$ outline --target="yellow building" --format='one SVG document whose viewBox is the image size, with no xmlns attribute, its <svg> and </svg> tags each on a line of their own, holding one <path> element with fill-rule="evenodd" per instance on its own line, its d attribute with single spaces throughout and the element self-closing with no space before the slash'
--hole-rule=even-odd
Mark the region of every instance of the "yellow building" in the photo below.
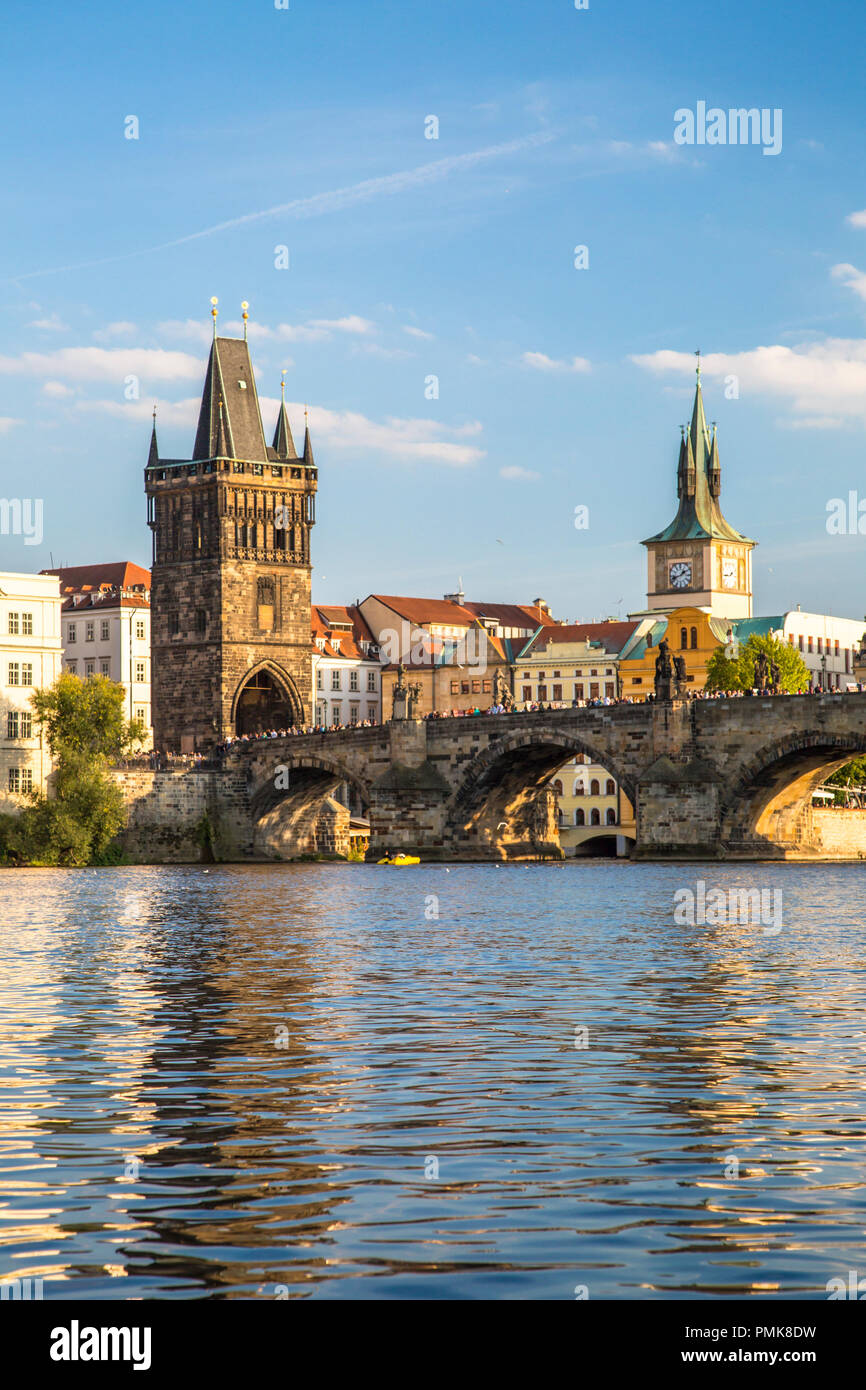
<svg viewBox="0 0 866 1390">
<path fill-rule="evenodd" d="M 686 664 L 688 691 L 699 691 L 705 688 L 708 660 L 720 645 L 725 646 L 729 640 L 730 622 L 714 616 L 702 608 L 689 606 L 676 609 L 667 616 L 660 617 L 647 634 L 637 642 L 626 659 L 621 659 L 619 665 L 622 695 L 640 702 L 653 693 L 655 669 L 659 643 L 665 638 L 668 642 L 671 658 L 682 657 Z"/>
</svg>

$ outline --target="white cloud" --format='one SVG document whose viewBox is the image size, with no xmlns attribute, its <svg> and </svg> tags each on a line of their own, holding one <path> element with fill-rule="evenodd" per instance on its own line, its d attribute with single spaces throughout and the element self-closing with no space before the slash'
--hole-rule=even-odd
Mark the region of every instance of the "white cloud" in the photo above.
<svg viewBox="0 0 866 1390">
<path fill-rule="evenodd" d="M 13 427 L 24 422 L 12 417 L 0 417 L 0 434 L 4 434 L 10 430 Z"/>
<path fill-rule="evenodd" d="M 34 320 L 29 323 L 25 326 L 51 332 L 64 332 L 68 331 L 68 325 L 65 324 L 56 312 L 48 317 Z"/>
<path fill-rule="evenodd" d="M 431 333 L 411 325 L 403 325 L 403 331 L 409 335 L 420 339 L 431 340 L 436 336 Z"/>
<path fill-rule="evenodd" d="M 106 342 L 118 337 L 128 337 L 138 332 L 137 327 L 134 323 L 127 321 L 117 321 L 107 324 L 103 329 L 94 331 L 93 336 L 97 341 Z"/>
<path fill-rule="evenodd" d="M 394 348 L 387 348 L 377 343 L 364 343 L 353 346 L 352 352 L 377 357 L 388 360 L 396 360 L 414 358 L 416 354 L 406 349 Z"/>
<path fill-rule="evenodd" d="M 159 336 L 171 339 L 190 340 L 209 346 L 212 340 L 213 333 L 211 323 L 207 321 L 188 318 L 184 320 L 170 320 L 159 323 L 156 331 Z"/>
<path fill-rule="evenodd" d="M 519 466 L 512 465 L 503 467 L 499 471 L 499 475 L 504 479 L 518 481 L 533 481 L 540 478 L 540 474 L 534 471 L 525 469 Z"/>
<path fill-rule="evenodd" d="M 49 380 L 43 383 L 42 390 L 45 395 L 55 398 L 64 398 L 74 395 L 73 389 L 58 381 Z"/>
<path fill-rule="evenodd" d="M 848 224 L 857 228 L 862 228 L 866 227 L 866 210 L 862 210 L 850 213 L 845 219 Z"/>
<path fill-rule="evenodd" d="M 0 374 L 19 375 L 51 379 L 60 378 L 83 381 L 121 381 L 127 374 L 155 380 L 200 379 L 202 374 L 201 360 L 186 353 L 156 349 L 126 348 L 71 347 L 48 353 L 26 352 L 17 357 L 0 356 Z"/>
<path fill-rule="evenodd" d="M 569 361 L 552 359 L 544 353 L 536 352 L 525 352 L 521 357 L 524 364 L 538 370 L 549 372 L 586 372 L 591 370 L 591 364 L 588 359 L 576 356 Z"/>
<path fill-rule="evenodd" d="M 846 288 L 850 289 L 862 299 L 866 300 L 866 273 L 847 263 L 840 263 L 832 267 L 831 274 L 834 278 L 842 280 Z"/>
<path fill-rule="evenodd" d="M 866 423 L 866 339 L 826 339 L 796 346 L 768 345 L 733 354 L 712 354 L 702 357 L 703 376 L 723 384 L 727 376 L 737 377 L 740 396 L 764 396 L 788 401 L 795 416 L 816 419 L 858 419 Z M 663 350 L 652 354 L 632 356 L 631 360 L 641 367 L 658 374 L 675 373 L 693 383 L 695 364 L 693 353 Z"/>
<path fill-rule="evenodd" d="M 150 424 L 152 418 L 153 402 L 151 398 L 128 402 L 101 400 L 80 400 L 76 402 L 75 409 L 82 412 L 106 415 Z M 200 397 L 190 397 L 177 402 L 159 402 L 157 406 L 157 428 L 162 424 L 173 426 L 189 426 L 192 430 L 197 423 L 200 406 Z"/>
<path fill-rule="evenodd" d="M 471 421 L 457 427 L 448 427 L 429 420 L 388 417 L 382 422 L 372 420 L 356 412 L 330 410 L 323 407 L 310 406 L 310 425 L 315 450 L 344 451 L 351 456 L 367 450 L 376 455 L 413 463 L 428 462 L 461 468 L 474 465 L 485 457 L 485 451 L 464 441 L 479 435 L 483 428 L 479 421 Z M 148 398 L 132 402 L 109 400 L 77 401 L 76 410 L 127 419 L 136 425 L 150 422 L 153 401 Z M 157 413 L 157 430 L 163 424 L 193 429 L 197 421 L 200 403 L 198 396 L 175 402 L 159 402 Z M 267 439 L 271 436 L 279 407 L 278 398 L 260 397 Z M 303 438 L 304 405 L 287 402 L 297 441 Z"/>
<path fill-rule="evenodd" d="M 310 321 L 312 327 L 330 331 L 352 334 L 367 335 L 378 331 L 376 325 L 372 322 L 356 315 L 350 315 L 337 319 L 315 319 Z"/>
</svg>

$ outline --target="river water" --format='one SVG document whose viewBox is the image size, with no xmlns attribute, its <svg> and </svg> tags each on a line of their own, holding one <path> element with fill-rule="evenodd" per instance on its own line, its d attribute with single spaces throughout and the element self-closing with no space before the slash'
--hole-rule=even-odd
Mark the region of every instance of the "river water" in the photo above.
<svg viewBox="0 0 866 1390">
<path fill-rule="evenodd" d="M 601 861 L 551 865 L 158 867 L 0 872 L 0 1277 L 43 1277 L 45 1298 L 235 1297 L 612 1298 L 827 1297 L 826 1280 L 866 1268 L 864 1152 L 866 933 L 862 869 L 853 865 L 658 866 Z M 700 879 L 710 889 L 759 888 L 774 908 L 758 921 L 701 909 Z M 682 919 L 681 889 L 697 893 L 694 925 Z"/>
</svg>

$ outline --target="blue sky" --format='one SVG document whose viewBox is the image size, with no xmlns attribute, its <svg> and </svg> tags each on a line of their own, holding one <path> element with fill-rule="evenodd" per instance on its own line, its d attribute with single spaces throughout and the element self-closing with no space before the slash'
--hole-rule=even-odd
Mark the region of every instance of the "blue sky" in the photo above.
<svg viewBox="0 0 866 1390">
<path fill-rule="evenodd" d="M 210 295 L 220 296 L 220 331 L 231 333 L 246 298 L 265 425 L 272 431 L 283 367 L 297 443 L 308 401 L 320 479 L 312 588 L 317 601 L 346 602 L 374 591 L 438 595 L 457 586 L 479 600 L 547 598 L 558 617 L 588 620 L 642 606 L 646 587 L 642 540 L 673 517 L 679 425 L 690 413 L 695 348 L 703 349 L 706 413 L 719 424 L 724 509 L 731 523 L 755 539 L 755 612 L 796 606 L 857 617 L 866 612 L 865 537 L 826 534 L 827 501 L 866 489 L 866 193 L 861 65 L 866 19 L 862 3 L 664 6 L 639 3 L 491 0 L 291 0 L 287 11 L 266 1 L 111 4 L 80 7 L 7 6 L 4 11 L 3 154 L 0 297 L 0 446 L 5 497 L 44 497 L 44 544 L 0 535 L 0 569 L 127 558 L 150 563 L 142 476 L 155 400 L 163 455 L 189 455 L 206 359 Z M 782 151 L 773 157 L 755 145 L 676 145 L 674 112 L 698 104 L 782 110 Z M 589 530 L 573 528 L 575 506 L 589 506 Z M 574 246 L 589 247 L 589 268 L 574 269 Z M 275 246 L 289 247 L 290 269 L 275 268 Z M 127 116 L 139 120 L 138 140 L 124 138 Z M 429 115 L 438 117 L 438 140 L 424 138 Z M 424 395 L 431 375 L 439 378 L 438 400 Z"/>
</svg>

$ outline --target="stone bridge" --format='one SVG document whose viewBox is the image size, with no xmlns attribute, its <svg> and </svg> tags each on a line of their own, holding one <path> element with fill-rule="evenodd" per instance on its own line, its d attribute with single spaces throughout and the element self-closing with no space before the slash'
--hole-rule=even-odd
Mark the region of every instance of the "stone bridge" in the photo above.
<svg viewBox="0 0 866 1390">
<path fill-rule="evenodd" d="M 811 791 L 838 767 L 866 750 L 866 693 L 638 704 L 414 721 L 235 745 L 221 771 L 162 773 L 117 771 L 130 807 L 128 847 L 146 858 L 198 858 L 197 845 L 204 841 L 217 859 L 289 859 L 340 847 L 338 820 L 346 814 L 332 799 L 341 782 L 353 788 L 368 811 L 371 829 L 368 859 L 399 848 L 429 858 L 480 860 L 528 859 L 560 855 L 555 796 L 547 784 L 554 771 L 576 754 L 587 754 L 617 779 L 636 811 L 636 856 L 644 858 L 860 858 L 849 834 L 844 854 L 825 842 L 811 804 Z"/>
</svg>

